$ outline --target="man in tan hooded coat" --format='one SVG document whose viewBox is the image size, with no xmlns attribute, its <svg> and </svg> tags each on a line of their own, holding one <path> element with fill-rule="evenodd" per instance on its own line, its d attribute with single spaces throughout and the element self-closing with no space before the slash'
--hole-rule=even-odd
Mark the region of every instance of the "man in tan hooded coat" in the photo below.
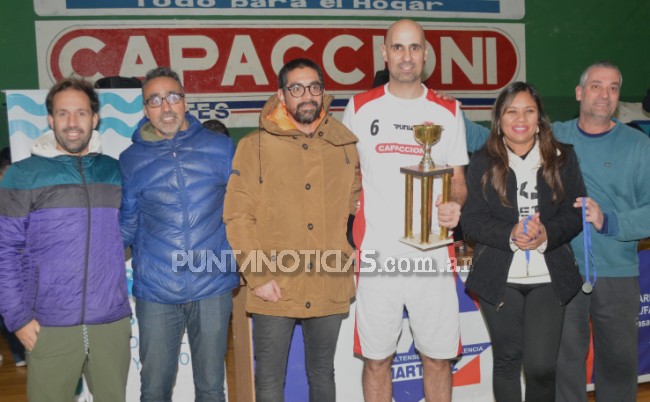
<svg viewBox="0 0 650 402">
<path fill-rule="evenodd" d="M 323 73 L 319 66 L 307 59 L 296 59 L 287 63 L 280 71 L 278 93 L 269 99 L 261 112 L 259 129 L 239 141 L 233 163 L 233 169 L 226 196 L 224 214 L 229 242 L 236 253 L 240 269 L 247 283 L 247 311 L 253 315 L 253 339 L 256 362 L 255 385 L 257 402 L 283 401 L 287 357 L 294 326 L 297 320 L 302 320 L 307 371 L 310 389 L 310 401 L 335 401 L 335 390 L 333 361 L 341 321 L 348 312 L 350 300 L 354 296 L 353 267 L 350 258 L 353 250 L 347 240 L 346 233 L 348 218 L 356 212 L 360 189 L 359 164 L 356 148 L 357 137 L 327 112 L 333 97 L 324 94 Z"/>
</svg>

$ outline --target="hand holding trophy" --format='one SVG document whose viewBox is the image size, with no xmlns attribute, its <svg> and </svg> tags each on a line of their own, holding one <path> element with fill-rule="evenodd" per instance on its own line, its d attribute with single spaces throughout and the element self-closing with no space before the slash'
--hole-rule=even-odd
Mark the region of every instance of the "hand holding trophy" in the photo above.
<svg viewBox="0 0 650 402">
<path fill-rule="evenodd" d="M 431 148 L 441 139 L 443 127 L 430 122 L 426 122 L 420 125 L 413 125 L 413 131 L 415 139 L 424 149 L 424 155 L 419 165 L 399 168 L 406 177 L 405 200 L 405 232 L 400 241 L 422 250 L 428 250 L 446 245 L 454 241 L 448 237 L 448 228 L 440 228 L 440 236 L 436 239 L 430 239 L 432 216 L 433 180 L 435 176 L 442 176 L 443 184 L 442 196 L 443 202 L 448 202 L 449 198 L 453 168 L 449 167 L 436 167 L 430 155 Z M 413 214 L 413 176 L 421 178 L 421 234 L 414 236 L 412 228 Z"/>
</svg>

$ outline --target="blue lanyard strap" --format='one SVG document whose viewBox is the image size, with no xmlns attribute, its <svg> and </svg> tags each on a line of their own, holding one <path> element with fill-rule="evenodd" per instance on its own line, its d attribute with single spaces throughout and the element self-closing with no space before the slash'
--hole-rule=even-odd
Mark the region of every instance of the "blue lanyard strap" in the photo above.
<svg viewBox="0 0 650 402">
<path fill-rule="evenodd" d="M 583 233 L 584 256 L 586 281 L 583 286 L 583 291 L 586 293 L 591 293 L 596 282 L 597 278 L 597 271 L 592 251 L 591 225 L 586 220 L 586 197 L 582 197 L 582 211 Z M 593 267 L 593 281 L 591 281 L 589 263 L 590 265 L 590 259 Z"/>
<path fill-rule="evenodd" d="M 532 218 L 532 216 L 528 215 L 524 221 L 524 223 L 523 234 L 527 234 L 527 224 Z M 529 250 L 525 250 L 525 256 L 527 264 L 529 264 L 530 260 L 530 252 Z"/>
</svg>

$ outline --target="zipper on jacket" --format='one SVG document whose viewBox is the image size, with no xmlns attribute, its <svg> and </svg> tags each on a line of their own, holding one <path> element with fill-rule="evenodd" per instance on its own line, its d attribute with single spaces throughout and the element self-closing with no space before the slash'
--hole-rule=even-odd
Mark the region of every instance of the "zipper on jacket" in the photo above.
<svg viewBox="0 0 650 402">
<path fill-rule="evenodd" d="M 87 202 L 87 234 L 86 239 L 85 262 L 83 282 L 82 299 L 81 324 L 83 324 L 85 320 L 85 310 L 87 287 L 87 281 L 89 265 L 89 261 L 91 229 L 91 200 L 83 166 L 83 157 L 77 157 L 78 165 L 78 169 L 80 173 Z"/>
<path fill-rule="evenodd" d="M 187 194 L 179 159 L 178 158 L 176 149 L 176 145 L 173 145 L 172 155 L 174 159 L 175 164 L 176 176 L 178 181 L 181 200 L 183 223 L 183 236 L 184 240 L 183 249 L 192 252 L 188 249 L 189 241 L 188 234 L 189 230 L 188 225 L 189 218 L 188 217 L 188 205 Z M 187 299 L 191 299 L 192 292 L 190 290 L 190 282 L 187 275 L 182 275 L 185 283 L 185 289 L 189 291 L 186 296 Z"/>
</svg>

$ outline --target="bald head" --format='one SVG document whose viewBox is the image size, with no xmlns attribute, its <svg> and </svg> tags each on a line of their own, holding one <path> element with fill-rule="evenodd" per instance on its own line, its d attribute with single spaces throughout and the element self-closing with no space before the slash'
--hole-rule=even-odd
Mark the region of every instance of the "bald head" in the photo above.
<svg viewBox="0 0 650 402">
<path fill-rule="evenodd" d="M 421 80 L 427 53 L 427 49 L 423 28 L 413 20 L 403 19 L 392 24 L 387 31 L 384 44 L 382 46 L 382 53 L 389 71 L 389 91 L 394 95 L 404 98 L 415 98 L 422 94 Z"/>
<path fill-rule="evenodd" d="M 424 32 L 421 26 L 416 22 L 412 20 L 408 19 L 403 19 L 395 22 L 388 28 L 386 35 L 384 44 L 387 48 L 393 43 L 395 43 L 395 35 L 403 35 L 407 33 L 413 34 L 415 37 L 419 37 L 419 43 L 424 46 L 425 39 Z"/>
</svg>

